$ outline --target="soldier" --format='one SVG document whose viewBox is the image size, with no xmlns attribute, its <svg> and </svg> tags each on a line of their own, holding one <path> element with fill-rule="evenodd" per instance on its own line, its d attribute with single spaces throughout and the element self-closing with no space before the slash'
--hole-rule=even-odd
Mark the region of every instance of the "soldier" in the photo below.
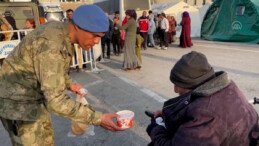
<svg viewBox="0 0 259 146">
<path fill-rule="evenodd" d="M 11 138 L 13 145 L 25 145 L 29 146 L 33 145 L 48 146 L 54 145 L 54 134 L 52 128 L 50 116 L 50 111 L 58 115 L 70 119 L 74 121 L 86 124 L 99 125 L 105 129 L 112 131 L 120 131 L 124 130 L 113 123 L 112 119 L 119 115 L 110 113 L 106 114 L 93 110 L 90 105 L 84 106 L 80 103 L 73 100 L 66 94 L 66 89 L 83 96 L 79 91 L 83 87 L 75 83 L 69 78 L 68 73 L 69 68 L 74 49 L 71 43 L 78 43 L 84 50 L 88 50 L 100 41 L 100 37 L 104 36 L 104 32 L 108 31 L 109 22 L 103 11 L 98 7 L 94 5 L 82 5 L 76 9 L 73 15 L 73 21 L 68 23 L 60 22 L 51 22 L 41 25 L 27 35 L 20 44 L 16 47 L 4 61 L 0 74 L 0 118 L 5 128 L 8 132 Z M 93 12 L 96 17 L 91 17 Z"/>
</svg>

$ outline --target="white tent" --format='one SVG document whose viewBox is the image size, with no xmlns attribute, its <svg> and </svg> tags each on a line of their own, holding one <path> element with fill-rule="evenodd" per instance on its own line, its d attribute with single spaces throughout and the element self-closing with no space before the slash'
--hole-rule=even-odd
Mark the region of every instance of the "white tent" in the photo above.
<svg viewBox="0 0 259 146">
<path fill-rule="evenodd" d="M 182 19 L 182 14 L 185 10 L 186 11 L 190 14 L 191 22 L 191 37 L 200 37 L 201 23 L 199 11 L 198 9 L 186 3 L 181 1 L 182 2 L 173 2 L 169 3 L 157 4 L 152 5 L 152 10 L 154 14 L 162 13 L 163 12 L 167 15 L 169 15 L 174 16 L 177 22 L 179 25 Z M 176 36 L 177 37 L 179 37 L 181 32 L 182 31 L 177 31 Z"/>
<path fill-rule="evenodd" d="M 210 2 L 208 3 L 207 3 L 201 7 L 199 8 L 197 9 L 199 9 L 200 17 L 201 22 L 202 22 L 205 15 L 207 11 L 211 5 L 213 3 Z"/>
</svg>

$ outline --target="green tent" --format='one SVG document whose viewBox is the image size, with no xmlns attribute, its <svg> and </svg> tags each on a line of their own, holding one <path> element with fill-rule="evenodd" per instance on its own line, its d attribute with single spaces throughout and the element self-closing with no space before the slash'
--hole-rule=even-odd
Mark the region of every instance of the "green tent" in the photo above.
<svg viewBox="0 0 259 146">
<path fill-rule="evenodd" d="M 201 29 L 201 36 L 203 39 L 217 41 L 241 42 L 259 43 L 259 0 L 216 0 L 210 7 L 204 17 Z"/>
</svg>

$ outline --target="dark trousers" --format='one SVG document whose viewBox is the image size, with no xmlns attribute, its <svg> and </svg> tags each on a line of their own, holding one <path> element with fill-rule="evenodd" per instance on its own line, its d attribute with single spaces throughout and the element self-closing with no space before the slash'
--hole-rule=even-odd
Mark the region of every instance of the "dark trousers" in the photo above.
<svg viewBox="0 0 259 146">
<path fill-rule="evenodd" d="M 168 32 L 167 35 L 168 44 L 171 44 L 172 42 L 172 33 L 170 32 Z"/>
<path fill-rule="evenodd" d="M 145 50 L 147 47 L 147 42 L 148 36 L 148 32 L 141 32 L 141 36 L 145 39 L 144 40 L 142 44 L 142 46 Z"/>
<path fill-rule="evenodd" d="M 168 47 L 168 41 L 167 36 L 167 32 L 165 32 L 165 29 L 161 29 L 160 40 L 160 47 L 164 47 L 162 46 Z"/>
<path fill-rule="evenodd" d="M 113 50 L 115 55 L 119 55 L 121 52 L 121 42 L 120 35 L 116 36 L 117 35 L 113 35 L 112 38 Z"/>
<path fill-rule="evenodd" d="M 106 39 L 103 43 L 102 41 L 102 46 L 101 44 L 102 48 L 103 58 L 105 55 L 104 56 L 105 52 L 105 43 L 107 46 L 107 53 L 106 51 L 108 59 L 110 56 L 110 41 L 111 43 L 110 39 Z"/>
</svg>

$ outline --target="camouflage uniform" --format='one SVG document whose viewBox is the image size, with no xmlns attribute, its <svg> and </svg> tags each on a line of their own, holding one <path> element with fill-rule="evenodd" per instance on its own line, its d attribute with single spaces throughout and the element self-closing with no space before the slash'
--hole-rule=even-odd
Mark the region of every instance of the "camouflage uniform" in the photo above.
<svg viewBox="0 0 259 146">
<path fill-rule="evenodd" d="M 52 130 L 48 111 L 54 112 L 56 114 L 72 120 L 78 122 L 95 125 L 100 125 L 102 113 L 93 110 L 90 105 L 85 106 L 73 100 L 66 94 L 66 90 L 74 82 L 68 77 L 68 72 L 74 49 L 70 41 L 67 23 L 57 22 L 51 22 L 42 25 L 27 35 L 21 42 L 9 55 L 4 62 L 0 74 L 0 116 L 3 124 L 9 133 L 14 143 L 21 143 L 25 145 L 42 145 L 40 141 L 45 139 L 45 143 L 43 145 L 54 145 L 53 138 L 53 132 Z M 51 135 L 49 139 L 45 137 L 46 133 Z M 12 137 L 13 134 L 19 137 L 18 139 Z M 33 143 L 27 144 L 28 141 L 33 141 Z"/>
</svg>

